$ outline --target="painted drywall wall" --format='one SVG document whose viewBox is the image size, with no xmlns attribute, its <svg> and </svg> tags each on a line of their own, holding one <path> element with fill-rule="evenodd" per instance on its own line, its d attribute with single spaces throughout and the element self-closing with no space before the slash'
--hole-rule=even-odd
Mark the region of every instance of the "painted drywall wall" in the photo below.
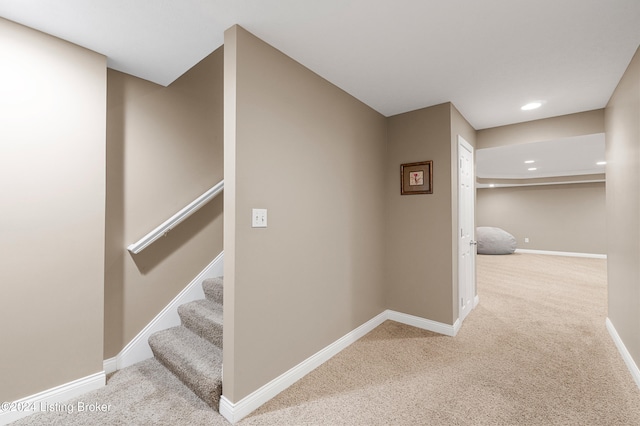
<svg viewBox="0 0 640 426">
<path fill-rule="evenodd" d="M 394 310 L 447 324 L 453 324 L 454 310 L 452 303 L 453 297 L 454 264 L 452 254 L 456 249 L 452 234 L 456 224 L 452 215 L 453 204 L 452 193 L 453 181 L 452 162 L 453 138 L 451 129 L 452 109 L 449 103 L 439 105 L 398 115 L 388 118 L 388 133 L 386 198 L 389 210 L 387 230 L 386 297 L 388 308 Z M 400 164 L 433 160 L 433 194 L 401 195 Z"/>
<path fill-rule="evenodd" d="M 223 49 L 219 48 L 168 87 L 161 86 L 112 70 L 108 70 L 107 127 L 107 179 L 105 281 L 105 359 L 115 356 L 128 343 L 214 258 L 222 251 L 223 198 L 219 196 L 163 237 L 135 256 L 125 250 L 128 245 L 135 242 L 214 185 L 223 178 Z"/>
<path fill-rule="evenodd" d="M 606 191 L 608 237 L 608 316 L 636 364 L 640 366 L 640 164 L 640 50 L 635 55 L 610 100 L 605 110 L 607 176 Z"/>
<path fill-rule="evenodd" d="M 556 117 L 479 130 L 477 134 L 477 149 L 487 148 L 552 140 L 570 137 L 601 133 L 604 133 L 604 110 L 600 109 Z"/>
<path fill-rule="evenodd" d="M 497 188 L 485 188 L 477 190 L 477 226 L 490 226 L 502 228 L 516 237 L 518 248 L 523 249 L 572 252 L 576 253 L 607 254 L 606 228 L 605 183 L 588 183 Z M 524 238 L 529 238 L 529 243 L 525 242 Z"/>
<path fill-rule="evenodd" d="M 386 122 L 384 117 L 236 25 L 225 33 L 225 272 L 224 396 L 232 402 L 238 401 L 383 311 L 384 228 L 386 205 L 384 193 L 386 154 Z M 252 207 L 268 209 L 267 228 L 251 228 Z"/>
<path fill-rule="evenodd" d="M 0 401 L 13 401 L 102 371 L 104 250 L 106 57 L 0 18 L 0 194 L 0 257 L 2 263 L 0 278 L 2 293 L 0 297 Z"/>
</svg>

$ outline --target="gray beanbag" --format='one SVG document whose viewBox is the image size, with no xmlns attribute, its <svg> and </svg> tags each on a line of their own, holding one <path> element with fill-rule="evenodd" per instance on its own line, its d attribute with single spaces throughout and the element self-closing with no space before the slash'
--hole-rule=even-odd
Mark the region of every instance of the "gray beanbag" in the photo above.
<svg viewBox="0 0 640 426">
<path fill-rule="evenodd" d="M 511 254 L 515 252 L 517 246 L 517 242 L 514 236 L 500 228 L 492 227 L 476 227 L 477 251 L 478 254 L 498 255 Z"/>
</svg>

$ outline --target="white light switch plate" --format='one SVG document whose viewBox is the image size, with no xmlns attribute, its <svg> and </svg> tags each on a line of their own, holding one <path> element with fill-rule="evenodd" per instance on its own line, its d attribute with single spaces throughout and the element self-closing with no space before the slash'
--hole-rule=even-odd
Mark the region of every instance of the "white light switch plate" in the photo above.
<svg viewBox="0 0 640 426">
<path fill-rule="evenodd" d="M 255 228 L 266 228 L 267 226 L 267 209 L 252 209 L 252 227 Z"/>
</svg>

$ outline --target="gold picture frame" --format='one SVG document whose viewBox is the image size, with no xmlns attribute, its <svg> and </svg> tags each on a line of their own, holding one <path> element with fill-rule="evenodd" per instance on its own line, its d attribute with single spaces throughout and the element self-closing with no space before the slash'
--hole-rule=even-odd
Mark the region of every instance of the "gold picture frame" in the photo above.
<svg viewBox="0 0 640 426">
<path fill-rule="evenodd" d="M 432 178 L 433 174 L 433 161 L 429 160 L 429 161 L 401 164 L 401 195 L 426 194 L 432 194 L 433 192 Z"/>
</svg>

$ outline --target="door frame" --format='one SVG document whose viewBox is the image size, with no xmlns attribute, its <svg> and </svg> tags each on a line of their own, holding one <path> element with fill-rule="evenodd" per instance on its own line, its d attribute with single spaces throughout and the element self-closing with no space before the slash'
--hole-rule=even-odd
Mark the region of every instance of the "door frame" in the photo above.
<svg viewBox="0 0 640 426">
<path fill-rule="evenodd" d="M 476 273 L 475 216 L 475 158 L 474 147 L 469 143 L 460 135 L 458 135 L 457 152 L 457 196 L 458 200 L 457 225 L 457 244 L 458 248 L 457 252 L 458 260 L 458 295 L 456 303 L 458 304 L 458 319 L 461 325 L 465 318 L 478 304 Z M 471 155 L 471 199 L 469 203 L 463 203 L 463 193 L 460 189 L 461 182 L 462 162 L 462 149 L 468 151 Z M 463 233 L 462 226 L 465 214 L 471 216 L 470 235 L 469 239 L 471 264 L 467 266 L 462 263 L 462 250 L 461 243 L 464 238 L 462 234 Z M 470 306 L 463 311 L 463 297 L 466 285 L 470 285 L 471 296 L 469 301 Z M 469 275 L 471 280 L 470 284 L 463 281 L 462 277 Z M 469 268 L 466 274 L 461 273 L 464 266 Z M 462 211 L 468 205 L 469 211 Z"/>
</svg>

